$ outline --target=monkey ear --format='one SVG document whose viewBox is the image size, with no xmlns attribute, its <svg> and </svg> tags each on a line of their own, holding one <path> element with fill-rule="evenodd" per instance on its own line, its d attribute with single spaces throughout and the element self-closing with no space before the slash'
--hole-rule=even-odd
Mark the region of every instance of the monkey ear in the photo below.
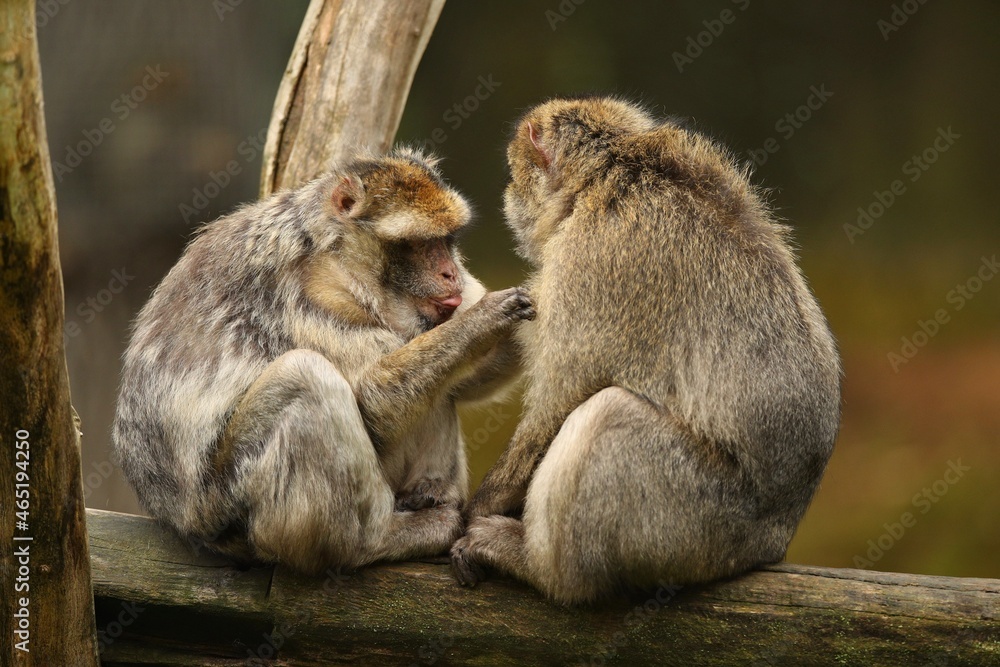
<svg viewBox="0 0 1000 667">
<path fill-rule="evenodd" d="M 334 188 L 331 197 L 332 203 L 337 213 L 347 217 L 356 217 L 360 210 L 362 201 L 364 194 L 364 187 L 360 180 L 352 176 L 344 176 L 341 180 Z"/>
<path fill-rule="evenodd" d="M 552 152 L 544 144 L 540 136 L 538 129 L 529 121 L 526 122 L 527 134 L 530 141 L 536 152 L 537 162 L 543 169 L 548 169 L 552 162 Z"/>
</svg>

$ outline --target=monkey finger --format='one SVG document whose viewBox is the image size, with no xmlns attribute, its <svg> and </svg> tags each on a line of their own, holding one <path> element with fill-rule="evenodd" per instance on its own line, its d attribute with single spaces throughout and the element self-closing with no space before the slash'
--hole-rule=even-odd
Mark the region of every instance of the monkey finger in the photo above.
<svg viewBox="0 0 1000 667">
<path fill-rule="evenodd" d="M 534 308 L 530 306 L 528 306 L 519 310 L 515 313 L 518 318 L 522 320 L 534 320 L 537 314 Z"/>
<path fill-rule="evenodd" d="M 533 316 L 534 312 L 535 304 L 534 300 L 527 294 L 526 293 L 519 295 L 518 302 L 519 310 L 530 312 Z"/>
<path fill-rule="evenodd" d="M 530 299 L 521 295 L 513 295 L 504 301 L 502 307 L 507 316 L 516 320 L 525 319 L 529 319 L 534 316 L 534 306 Z"/>
<path fill-rule="evenodd" d="M 395 507 L 396 511 L 415 511 L 439 505 L 440 501 L 436 498 L 427 494 L 417 493 L 414 493 L 396 498 Z"/>
<path fill-rule="evenodd" d="M 533 300 L 530 294 L 523 288 L 519 287 L 515 289 L 515 297 L 517 300 L 519 305 L 524 306 L 528 306 L 533 305 Z"/>
<path fill-rule="evenodd" d="M 468 543 L 467 538 L 462 538 L 452 547 L 451 554 L 451 567 L 453 575 L 462 586 L 475 587 L 477 583 L 485 579 L 485 570 L 471 556 L 469 546 L 462 546 L 462 543 Z"/>
</svg>

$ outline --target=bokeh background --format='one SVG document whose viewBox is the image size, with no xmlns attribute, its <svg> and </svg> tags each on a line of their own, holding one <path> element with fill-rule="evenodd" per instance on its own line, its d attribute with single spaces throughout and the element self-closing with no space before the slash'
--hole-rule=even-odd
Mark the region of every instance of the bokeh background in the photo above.
<svg viewBox="0 0 1000 667">
<path fill-rule="evenodd" d="M 658 113 L 687 117 L 750 163 L 781 216 L 793 227 L 802 265 L 839 341 L 845 365 L 842 431 L 828 473 L 787 555 L 794 562 L 945 575 L 1000 577 L 1000 441 L 1000 284 L 997 182 L 1000 5 L 986 0 L 957 3 L 737 1 L 508 0 L 502 3 L 449 0 L 417 73 L 398 138 L 432 148 L 445 158 L 445 175 L 477 204 L 478 224 L 463 241 L 470 268 L 494 289 L 520 283 L 527 269 L 514 255 L 500 212 L 505 138 L 520 110 L 556 93 L 611 92 L 642 101 Z M 182 250 L 195 227 L 256 196 L 262 145 L 272 102 L 307 2 L 274 3 L 113 0 L 97 3 L 63 0 L 39 6 L 38 24 L 50 149 L 56 170 L 67 314 L 66 339 L 74 403 L 83 417 L 85 498 L 89 507 L 139 512 L 110 457 L 109 434 L 120 363 L 130 321 Z M 517 397 L 505 406 L 463 415 L 475 480 L 479 481 L 517 424 Z M 218 175 L 234 159 L 240 172 L 227 180 Z"/>
</svg>

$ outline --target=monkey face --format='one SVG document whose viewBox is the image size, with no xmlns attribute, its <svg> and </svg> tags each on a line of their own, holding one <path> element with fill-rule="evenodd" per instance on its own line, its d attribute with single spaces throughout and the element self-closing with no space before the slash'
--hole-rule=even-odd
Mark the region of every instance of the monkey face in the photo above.
<svg viewBox="0 0 1000 667">
<path fill-rule="evenodd" d="M 384 280 L 388 288 L 411 302 L 423 324 L 423 329 L 429 329 L 449 319 L 462 302 L 462 292 L 464 288 L 463 272 L 460 261 L 454 249 L 454 237 L 448 237 L 387 244 Z"/>
<path fill-rule="evenodd" d="M 454 248 L 455 236 L 469 221 L 471 211 L 465 199 L 445 183 L 435 167 L 436 161 L 412 150 L 401 149 L 384 158 L 359 158 L 333 180 L 328 200 L 339 236 L 350 240 L 344 259 L 381 270 L 380 283 L 397 305 L 396 319 L 403 328 L 429 329 L 449 319 L 462 302 L 464 269 Z"/>
</svg>

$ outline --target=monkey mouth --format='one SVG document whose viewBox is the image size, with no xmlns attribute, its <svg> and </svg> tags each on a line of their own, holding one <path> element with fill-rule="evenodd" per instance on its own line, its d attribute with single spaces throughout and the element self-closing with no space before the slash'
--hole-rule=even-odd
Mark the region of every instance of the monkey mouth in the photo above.
<svg viewBox="0 0 1000 667">
<path fill-rule="evenodd" d="M 459 292 L 455 294 L 446 296 L 441 298 L 433 297 L 428 299 L 434 310 L 436 315 L 436 319 L 438 324 L 448 320 L 462 303 L 462 296 Z"/>
</svg>

